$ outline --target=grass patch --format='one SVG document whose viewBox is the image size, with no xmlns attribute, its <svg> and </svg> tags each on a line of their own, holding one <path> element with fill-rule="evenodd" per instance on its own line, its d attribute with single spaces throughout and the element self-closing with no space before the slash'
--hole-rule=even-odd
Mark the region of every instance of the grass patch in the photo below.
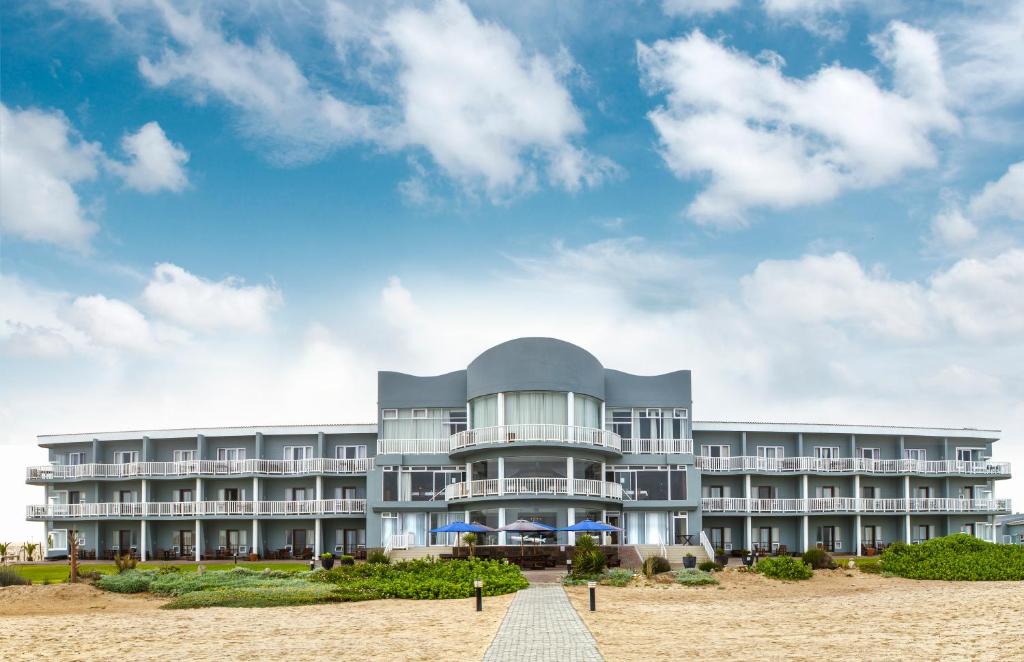
<svg viewBox="0 0 1024 662">
<path fill-rule="evenodd" d="M 0 566 L 0 587 L 19 585 L 26 585 L 31 584 L 31 581 L 17 573 L 12 566 Z"/>
<path fill-rule="evenodd" d="M 61 583 L 67 581 L 69 574 L 69 567 L 67 561 L 35 565 L 19 565 L 15 566 L 17 573 L 35 583 L 40 584 L 45 581 L 49 583 Z M 308 570 L 308 563 L 296 562 L 281 562 L 268 561 L 264 562 L 240 562 L 236 565 L 205 565 L 208 572 L 230 571 L 236 567 L 260 570 L 268 567 L 274 570 Z M 184 572 L 196 572 L 198 564 L 193 563 L 185 564 L 139 563 L 136 570 L 158 570 L 166 568 L 177 568 Z M 90 573 L 97 572 L 104 575 L 113 574 L 117 571 L 113 564 L 89 564 L 79 564 L 79 573 Z"/>
<path fill-rule="evenodd" d="M 595 581 L 602 585 L 608 586 L 623 587 L 628 585 L 636 575 L 632 570 L 621 568 L 614 568 L 601 573 L 586 575 L 574 575 L 566 576 L 563 580 L 563 585 L 570 586 L 584 586 L 591 581 Z"/>
<path fill-rule="evenodd" d="M 684 568 L 675 571 L 675 579 L 676 583 L 687 586 L 716 585 L 721 583 L 709 572 L 694 568 Z"/>
<path fill-rule="evenodd" d="M 896 543 L 889 546 L 881 556 L 880 569 L 885 573 L 912 579 L 974 581 L 1024 580 L 1024 546 L 991 543 L 967 534 L 956 534 L 934 539 L 915 545 Z"/>
<path fill-rule="evenodd" d="M 801 560 L 788 556 L 767 557 L 758 561 L 752 570 L 770 578 L 784 580 L 805 580 L 813 577 L 813 571 L 811 566 Z"/>
<path fill-rule="evenodd" d="M 882 574 L 881 561 L 881 557 L 874 556 L 872 557 L 859 557 L 854 559 L 854 563 L 861 572 L 872 574 Z"/>
<path fill-rule="evenodd" d="M 319 570 L 310 574 L 310 581 L 339 585 L 358 592 L 375 595 L 382 598 L 425 599 L 451 599 L 472 597 L 474 593 L 473 582 L 477 579 L 483 580 L 483 595 L 494 596 L 513 592 L 527 587 L 528 583 L 518 566 L 502 562 L 475 559 L 451 561 L 439 561 L 432 559 L 422 559 L 389 564 L 370 563 L 354 566 L 337 567 L 329 571 Z"/>
</svg>

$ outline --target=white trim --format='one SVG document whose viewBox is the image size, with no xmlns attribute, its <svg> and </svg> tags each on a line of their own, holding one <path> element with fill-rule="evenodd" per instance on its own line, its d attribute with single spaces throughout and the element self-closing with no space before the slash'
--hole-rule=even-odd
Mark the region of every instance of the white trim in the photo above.
<svg viewBox="0 0 1024 662">
<path fill-rule="evenodd" d="M 398 409 L 382 409 L 381 414 L 382 420 L 398 420 Z"/>
<path fill-rule="evenodd" d="M 208 438 L 250 436 L 261 433 L 267 436 L 276 435 L 314 435 L 320 432 L 327 434 L 359 434 L 376 433 L 377 427 L 376 423 L 300 425 L 272 426 L 240 426 L 222 427 L 116 431 L 37 435 L 38 444 L 43 447 L 59 444 L 98 441 L 141 441 L 143 435 L 152 439 L 180 439 L 202 435 Z"/>
<path fill-rule="evenodd" d="M 412 408 L 410 416 L 413 419 L 428 419 L 428 409 L 424 408 Z"/>
<path fill-rule="evenodd" d="M 672 417 L 676 419 L 688 419 L 688 410 L 685 408 L 673 408 Z"/>
<path fill-rule="evenodd" d="M 47 551 L 66 551 L 68 548 L 67 538 L 68 534 L 68 529 L 52 529 L 48 532 L 47 539 Z M 63 546 L 54 545 L 50 547 L 50 538 L 59 533 L 63 536 L 64 544 Z"/>
</svg>

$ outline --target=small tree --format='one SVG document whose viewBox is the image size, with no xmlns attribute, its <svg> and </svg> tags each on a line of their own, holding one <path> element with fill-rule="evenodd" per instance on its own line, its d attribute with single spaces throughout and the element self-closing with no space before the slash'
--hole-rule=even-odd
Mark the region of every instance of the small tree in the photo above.
<svg viewBox="0 0 1024 662">
<path fill-rule="evenodd" d="M 80 538 L 77 531 L 73 529 L 68 531 L 68 540 L 69 562 L 70 566 L 69 575 L 69 583 L 77 583 L 78 579 L 78 550 L 80 543 Z"/>
<path fill-rule="evenodd" d="M 0 544 L 0 563 L 5 563 L 6 561 L 7 553 L 10 543 L 4 542 Z"/>
<path fill-rule="evenodd" d="M 462 540 L 469 546 L 469 556 L 472 557 L 474 556 L 474 546 L 478 539 L 477 534 L 472 532 L 468 532 L 462 535 Z"/>
<path fill-rule="evenodd" d="M 26 561 L 32 561 L 35 553 L 39 546 L 38 543 L 26 542 L 23 546 L 23 551 L 26 557 Z"/>
</svg>

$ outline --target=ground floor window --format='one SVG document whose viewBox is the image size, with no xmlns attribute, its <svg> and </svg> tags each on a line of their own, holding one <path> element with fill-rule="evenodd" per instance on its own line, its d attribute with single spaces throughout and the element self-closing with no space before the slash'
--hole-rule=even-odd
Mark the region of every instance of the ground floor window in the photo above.
<svg viewBox="0 0 1024 662">
<path fill-rule="evenodd" d="M 54 529 L 48 534 L 48 549 L 51 551 L 63 551 L 67 550 L 67 530 L 63 529 L 59 530 Z"/>
<path fill-rule="evenodd" d="M 335 531 L 335 543 L 334 552 L 340 554 L 351 554 L 357 550 L 366 546 L 366 533 L 365 529 L 339 529 Z"/>
<path fill-rule="evenodd" d="M 626 530 L 626 544 L 670 544 L 668 535 L 669 521 L 669 513 L 661 511 L 654 512 L 625 512 Z"/>
</svg>

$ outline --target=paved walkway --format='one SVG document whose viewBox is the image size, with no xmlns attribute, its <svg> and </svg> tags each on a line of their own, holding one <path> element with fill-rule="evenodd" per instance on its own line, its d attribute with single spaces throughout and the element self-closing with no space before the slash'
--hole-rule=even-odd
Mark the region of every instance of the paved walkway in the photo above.
<svg viewBox="0 0 1024 662">
<path fill-rule="evenodd" d="M 544 584 L 532 586 L 517 593 L 496 635 L 484 657 L 484 662 L 547 662 L 603 661 L 595 640 L 570 603 L 561 585 Z"/>
</svg>

